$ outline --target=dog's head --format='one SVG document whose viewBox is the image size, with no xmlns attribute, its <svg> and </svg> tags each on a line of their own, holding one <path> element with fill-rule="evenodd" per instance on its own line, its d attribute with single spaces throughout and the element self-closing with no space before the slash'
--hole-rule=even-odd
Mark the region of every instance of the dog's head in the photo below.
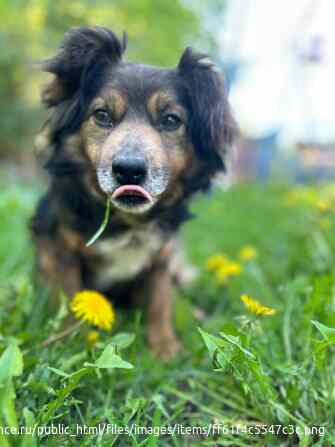
<svg viewBox="0 0 335 447">
<path fill-rule="evenodd" d="M 126 39 L 120 40 L 107 28 L 76 28 L 67 33 L 58 54 L 43 64 L 43 69 L 53 74 L 55 78 L 45 88 L 42 95 L 43 102 L 52 109 L 50 116 L 37 140 L 37 146 L 48 154 L 47 168 L 56 175 L 79 175 L 85 183 L 88 194 L 92 194 L 104 201 L 108 195 L 116 208 L 129 213 L 145 213 L 160 201 L 171 205 L 191 191 L 207 187 L 212 176 L 218 171 L 224 169 L 224 160 L 227 149 L 231 144 L 234 132 L 234 124 L 226 97 L 223 78 L 211 61 L 203 55 L 194 54 L 190 48 L 185 50 L 177 67 L 172 69 L 165 69 L 123 61 L 122 56 L 126 46 Z"/>
</svg>

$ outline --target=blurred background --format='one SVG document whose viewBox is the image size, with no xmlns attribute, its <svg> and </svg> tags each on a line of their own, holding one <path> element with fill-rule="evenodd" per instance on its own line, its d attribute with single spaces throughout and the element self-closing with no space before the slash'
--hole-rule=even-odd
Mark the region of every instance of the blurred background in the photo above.
<svg viewBox="0 0 335 447">
<path fill-rule="evenodd" d="M 97 1 L 83 0 L 0 0 L 1 27 L 0 36 L 0 156 L 4 166 L 10 170 L 24 167 L 22 175 L 30 176 L 33 171 L 33 138 L 42 122 L 44 113 L 39 104 L 39 91 L 46 77 L 33 64 L 55 52 L 65 31 L 72 26 L 89 25 L 108 25 L 120 35 L 125 29 L 130 37 L 127 58 L 164 66 L 175 66 L 185 46 L 190 45 L 209 54 L 225 72 L 231 101 L 241 132 L 232 163 L 233 180 L 241 181 L 277 179 L 301 182 L 332 177 L 335 163 L 335 90 L 332 83 L 335 78 L 335 32 L 332 22 L 335 12 L 335 3 L 331 0 L 283 0 L 279 2 L 263 0 L 101 0 Z"/>
</svg>

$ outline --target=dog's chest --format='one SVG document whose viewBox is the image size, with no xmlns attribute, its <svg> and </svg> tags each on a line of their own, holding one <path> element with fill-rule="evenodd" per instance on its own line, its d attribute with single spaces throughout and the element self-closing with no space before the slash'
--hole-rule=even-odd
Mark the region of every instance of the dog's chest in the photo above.
<svg viewBox="0 0 335 447">
<path fill-rule="evenodd" d="M 156 256 L 164 243 L 163 233 L 153 225 L 148 225 L 143 228 L 133 229 L 122 233 L 122 234 L 98 241 L 91 247 L 87 260 L 90 272 L 91 272 L 93 285 L 98 288 L 110 287 L 113 283 L 130 280 L 134 278 L 146 269 L 150 268 Z"/>
</svg>

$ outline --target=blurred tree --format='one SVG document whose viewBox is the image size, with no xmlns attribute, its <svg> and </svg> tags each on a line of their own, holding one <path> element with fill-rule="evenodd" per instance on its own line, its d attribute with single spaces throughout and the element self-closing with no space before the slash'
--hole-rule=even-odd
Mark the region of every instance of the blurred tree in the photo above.
<svg viewBox="0 0 335 447">
<path fill-rule="evenodd" d="M 59 0 L 0 0 L 0 15 L 2 23 L 0 34 L 0 99 L 0 155 L 4 156 L 16 149 L 23 148 L 31 149 L 31 136 L 36 132 L 39 113 L 38 98 L 39 87 L 42 77 L 33 63 L 55 52 L 65 31 L 73 26 L 94 25 L 102 25 L 110 27 L 119 35 L 126 31 L 129 37 L 129 46 L 127 58 L 164 66 L 176 65 L 179 57 L 186 44 L 191 44 L 199 36 L 201 28 L 200 17 L 191 7 L 186 6 L 182 0 Z"/>
</svg>

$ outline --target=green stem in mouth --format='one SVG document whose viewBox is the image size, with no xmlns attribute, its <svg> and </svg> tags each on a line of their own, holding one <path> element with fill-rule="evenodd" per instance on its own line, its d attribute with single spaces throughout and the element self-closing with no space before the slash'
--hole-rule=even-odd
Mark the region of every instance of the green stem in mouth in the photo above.
<svg viewBox="0 0 335 447">
<path fill-rule="evenodd" d="M 110 210 L 111 204 L 109 198 L 107 200 L 106 209 L 103 221 L 101 225 L 97 231 L 92 237 L 86 244 L 87 247 L 91 246 L 92 244 L 96 242 L 98 238 L 99 238 L 106 228 L 108 224 L 110 215 Z"/>
</svg>

